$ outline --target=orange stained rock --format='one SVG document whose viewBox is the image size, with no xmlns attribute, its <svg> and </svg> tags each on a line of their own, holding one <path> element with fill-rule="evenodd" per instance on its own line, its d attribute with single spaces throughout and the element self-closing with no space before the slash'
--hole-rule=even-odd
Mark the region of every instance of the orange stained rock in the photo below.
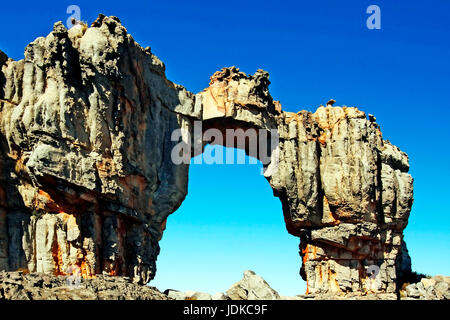
<svg viewBox="0 0 450 320">
<path fill-rule="evenodd" d="M 324 207 L 323 213 L 327 215 L 327 217 L 323 217 L 327 219 L 326 223 L 329 224 L 333 225 L 337 225 L 341 223 L 341 221 L 340 220 L 336 218 L 335 213 L 331 211 L 328 200 L 326 196 L 324 196 L 323 199 L 323 209 Z M 337 191 L 337 188 L 336 189 Z"/>
<path fill-rule="evenodd" d="M 52 200 L 49 194 L 41 189 L 39 189 L 38 192 L 39 195 L 45 198 L 50 201 L 51 200 Z"/>
<path fill-rule="evenodd" d="M 53 245 L 52 248 L 52 255 L 55 265 L 55 269 L 54 274 L 57 275 L 66 275 L 65 271 L 63 267 L 63 263 L 62 252 L 60 247 L 56 240 L 55 240 Z"/>
<path fill-rule="evenodd" d="M 68 223 L 66 222 L 72 217 L 74 216 L 69 214 L 68 214 L 61 210 L 58 213 L 58 215 L 62 218 L 64 223 Z"/>
<path fill-rule="evenodd" d="M 303 262 L 304 263 L 306 263 L 308 261 L 309 245 L 307 244 L 303 250 L 302 248 Z"/>
<path fill-rule="evenodd" d="M 68 275 L 66 270 L 64 268 L 63 253 L 56 239 L 55 239 L 54 243 L 52 247 L 52 256 L 55 264 L 55 268 L 54 275 Z M 86 259 L 86 255 L 80 253 L 78 259 L 82 259 L 75 265 L 80 268 L 80 272 L 82 277 L 87 279 L 90 278 L 96 278 L 95 273 L 91 273 L 91 268 Z M 63 221 L 66 225 L 68 230 L 72 228 L 77 227 L 77 223 L 74 215 L 70 214 L 60 211 L 58 215 Z"/>
<path fill-rule="evenodd" d="M 321 265 L 319 263 L 318 267 L 319 271 L 320 282 L 324 281 L 323 280 L 323 277 Z"/>
<path fill-rule="evenodd" d="M 324 144 L 325 146 L 326 142 L 327 135 L 325 131 L 323 131 L 319 137 L 318 140 L 323 146 Z"/>
<path fill-rule="evenodd" d="M 16 271 L 22 272 L 24 274 L 29 274 L 29 272 L 30 274 L 29 269 L 25 268 L 18 268 Z"/>
<path fill-rule="evenodd" d="M 96 166 L 98 170 L 100 177 L 106 177 L 110 175 L 113 175 L 117 170 L 116 171 L 115 163 L 113 159 L 108 157 L 103 157 L 101 160 L 96 162 Z"/>
<path fill-rule="evenodd" d="M 294 120 L 298 120 L 298 115 L 297 113 L 289 112 L 284 112 L 284 113 L 286 117 L 286 123 L 289 123 Z"/>
<path fill-rule="evenodd" d="M 114 269 L 110 271 L 109 274 L 111 276 L 116 276 L 117 275 L 117 271 Z"/>
<path fill-rule="evenodd" d="M 225 68 L 223 68 L 220 70 L 215 72 L 210 78 L 209 86 L 210 85 L 211 85 L 217 81 L 219 81 L 223 79 L 226 83 L 230 80 L 230 76 L 229 74 L 227 78 L 222 77 L 229 71 Z"/>
<path fill-rule="evenodd" d="M 46 211 L 58 213 L 66 211 L 52 198 L 50 194 L 41 189 L 39 189 L 37 195 L 34 200 L 35 202 L 34 204 L 36 209 L 46 210 Z"/>
<path fill-rule="evenodd" d="M 19 157 L 21 158 L 18 158 L 15 164 L 15 168 L 14 168 L 16 173 L 26 172 L 26 168 L 23 162 L 23 158 Z"/>
<path fill-rule="evenodd" d="M 91 272 L 91 270 L 90 265 L 86 262 L 86 258 L 84 255 L 80 263 L 81 276 L 86 279 L 89 279 L 96 278 L 95 274 Z"/>
<path fill-rule="evenodd" d="M 216 85 L 210 87 L 205 90 L 205 94 L 203 96 L 203 115 L 204 119 L 216 118 L 217 117 L 222 117 L 226 115 L 226 110 L 227 96 L 226 87 Z"/>
<path fill-rule="evenodd" d="M 334 287 L 336 290 L 334 291 L 340 291 L 340 289 L 338 281 L 337 281 L 335 272 L 330 269 L 328 269 L 328 282 L 330 286 L 330 287 Z"/>
<path fill-rule="evenodd" d="M 117 261 L 105 260 L 103 262 L 103 273 L 106 273 L 111 276 L 116 276 L 119 274 L 118 269 L 118 263 Z"/>
</svg>

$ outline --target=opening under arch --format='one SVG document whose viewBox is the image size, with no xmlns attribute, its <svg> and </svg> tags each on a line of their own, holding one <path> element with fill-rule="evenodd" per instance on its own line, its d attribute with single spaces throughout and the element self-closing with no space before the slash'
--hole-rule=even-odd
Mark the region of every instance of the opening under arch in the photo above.
<svg viewBox="0 0 450 320">
<path fill-rule="evenodd" d="M 234 152 L 236 158 L 245 156 L 245 164 L 206 164 L 194 164 L 193 157 L 189 171 L 188 195 L 178 210 L 168 217 L 166 230 L 160 242 L 161 252 L 158 257 L 156 278 L 149 284 L 157 287 L 161 290 L 172 289 L 183 291 L 191 290 L 211 293 L 224 292 L 234 283 L 240 280 L 244 270 L 251 269 L 261 276 L 281 295 L 305 294 L 306 284 L 299 275 L 301 263 L 298 253 L 299 238 L 290 235 L 286 230 L 280 200 L 274 196 L 272 189 L 262 174 L 262 163 L 250 164 L 250 159 L 243 150 L 227 148 L 219 145 L 206 145 L 204 153 L 200 157 L 207 153 L 222 152 L 224 160 L 227 152 Z"/>
</svg>

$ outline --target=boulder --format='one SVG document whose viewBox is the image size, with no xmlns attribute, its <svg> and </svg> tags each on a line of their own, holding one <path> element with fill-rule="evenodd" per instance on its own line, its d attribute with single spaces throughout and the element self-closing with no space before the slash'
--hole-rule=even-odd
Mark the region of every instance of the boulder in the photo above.
<svg viewBox="0 0 450 320">
<path fill-rule="evenodd" d="M 420 282 L 422 283 L 425 290 L 426 290 L 430 287 L 432 287 L 436 284 L 436 280 L 435 280 L 431 278 L 422 278 Z"/>
<path fill-rule="evenodd" d="M 185 291 L 185 300 L 212 300 L 212 298 L 210 294 L 208 293 L 206 293 L 194 291 L 188 290 L 190 291 Z"/>
<path fill-rule="evenodd" d="M 434 287 L 435 292 L 442 296 L 446 294 L 449 290 L 449 284 L 446 282 L 438 282 Z"/>
<path fill-rule="evenodd" d="M 213 294 L 211 298 L 213 300 L 228 300 L 228 298 L 225 294 L 221 292 L 216 292 L 218 293 Z"/>
<path fill-rule="evenodd" d="M 269 285 L 263 278 L 250 270 L 244 271 L 243 279 L 232 285 L 227 291 L 228 297 L 232 300 L 276 300 L 280 299 L 279 294 L 273 289 Z"/>
<path fill-rule="evenodd" d="M 415 284 L 411 284 L 407 286 L 406 287 L 406 293 L 407 297 L 415 298 L 419 298 L 420 296 L 420 294 Z"/>
<path fill-rule="evenodd" d="M 170 289 L 163 292 L 170 298 L 176 300 L 185 300 L 186 298 L 186 294 L 183 292 L 175 290 Z"/>
<path fill-rule="evenodd" d="M 79 281 L 69 281 L 68 276 L 58 276 L 34 273 L 22 272 L 0 272 L 0 300 L 171 300 L 166 295 L 160 292 L 155 287 L 146 286 L 133 283 L 130 278 L 117 276 L 115 277 L 100 275 L 94 278 L 88 279 L 84 279 L 80 277 Z"/>
</svg>

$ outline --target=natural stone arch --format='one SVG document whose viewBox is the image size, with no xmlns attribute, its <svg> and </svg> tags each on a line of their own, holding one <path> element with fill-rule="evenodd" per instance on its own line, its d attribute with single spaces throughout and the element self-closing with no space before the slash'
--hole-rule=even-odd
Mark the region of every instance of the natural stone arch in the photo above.
<svg viewBox="0 0 450 320">
<path fill-rule="evenodd" d="M 179 128 L 191 134 L 195 121 L 202 121 L 206 127 L 241 126 L 264 129 L 276 129 L 280 138 L 276 153 L 279 157 L 278 170 L 266 172 L 266 177 L 282 204 L 287 231 L 301 238 L 302 275 L 311 293 L 361 291 L 393 292 L 406 260 L 402 232 L 406 225 L 412 203 L 412 179 L 408 172 L 408 156 L 383 138 L 374 118 L 354 108 L 322 106 L 314 113 L 303 111 L 296 113 L 284 112 L 270 94 L 268 73 L 261 70 L 249 77 L 233 67 L 215 73 L 208 88 L 195 95 L 166 79 L 163 64 L 148 48 L 142 49 L 115 17 L 100 16 L 90 29 L 80 25 L 68 30 L 59 22 L 46 38 L 39 38 L 27 46 L 24 60 L 13 61 L 0 52 L 0 110 L 1 136 L 0 175 L 2 183 L 0 195 L 0 269 L 15 270 L 21 268 L 34 272 L 63 274 L 71 264 L 79 265 L 86 277 L 101 273 L 132 276 L 135 282 L 146 283 L 155 275 L 159 244 L 167 217 L 179 207 L 187 192 L 188 165 L 172 163 L 171 150 L 180 142 L 171 140 L 171 133 Z M 379 266 L 378 283 L 374 288 L 365 269 L 370 265 Z"/>
<path fill-rule="evenodd" d="M 319 108 L 314 114 L 304 111 L 294 114 L 281 111 L 279 104 L 271 99 L 268 90 L 268 74 L 260 70 L 253 76 L 247 76 L 234 67 L 215 73 L 211 78 L 210 87 L 195 96 L 203 103 L 203 121 L 214 120 L 210 126 L 224 131 L 224 127 L 241 128 L 278 129 L 280 141 L 277 147 L 278 169 L 265 175 L 275 194 L 281 200 L 287 230 L 292 234 L 301 238 L 300 252 L 302 259 L 301 275 L 308 283 L 308 291 L 316 293 L 330 292 L 369 291 L 395 292 L 395 280 L 400 264 L 397 259 L 401 254 L 402 235 L 400 231 L 405 227 L 411 204 L 411 178 L 406 173 L 407 157 L 388 142 L 383 140 L 373 117 L 367 120 L 364 113 L 354 108 L 328 106 Z M 375 285 L 366 270 L 371 264 L 380 268 L 379 283 Z M 393 211 L 392 203 L 398 201 L 392 192 L 402 194 L 406 201 Z M 261 96 L 252 96 L 257 91 Z M 396 177 L 388 176 L 394 172 Z M 382 199 L 383 192 L 387 197 Z"/>
</svg>

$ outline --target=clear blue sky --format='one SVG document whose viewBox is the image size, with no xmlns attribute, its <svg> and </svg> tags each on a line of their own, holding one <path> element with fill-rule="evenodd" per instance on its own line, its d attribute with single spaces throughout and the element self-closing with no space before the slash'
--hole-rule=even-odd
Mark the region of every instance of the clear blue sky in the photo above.
<svg viewBox="0 0 450 320">
<path fill-rule="evenodd" d="M 450 274 L 450 215 L 448 202 L 450 153 L 448 136 L 450 109 L 448 96 L 450 92 L 450 2 L 446 0 L 408 1 L 264 1 L 260 0 L 200 1 L 101 1 L 9 1 L 2 3 L 0 15 L 0 49 L 16 60 L 22 58 L 24 47 L 38 36 L 48 35 L 55 21 L 67 19 L 66 9 L 71 3 L 81 6 L 81 19 L 92 23 L 99 12 L 120 17 L 127 29 L 142 46 L 149 46 L 166 64 L 168 78 L 196 93 L 208 85 L 210 74 L 223 67 L 235 65 L 245 72 L 253 73 L 260 67 L 270 72 L 272 97 L 281 101 L 284 110 L 293 111 L 304 109 L 314 111 L 318 105 L 333 97 L 339 105 L 358 106 L 361 110 L 375 115 L 385 137 L 410 155 L 411 173 L 414 177 L 415 199 L 409 223 L 405 234 L 415 270 L 430 274 Z M 210 292 L 224 291 L 234 282 L 240 279 L 245 269 L 252 269 L 263 276 L 272 286 L 283 294 L 304 293 L 305 286 L 299 275 L 298 240 L 285 232 L 279 200 L 273 197 L 269 185 L 260 174 L 259 165 L 192 165 L 190 171 L 189 194 L 179 210 L 169 218 L 166 232 L 162 241 L 157 275 L 153 284 L 160 288 L 191 289 Z M 381 30 L 367 30 L 366 25 L 366 7 L 376 3 L 381 9 Z"/>
</svg>

